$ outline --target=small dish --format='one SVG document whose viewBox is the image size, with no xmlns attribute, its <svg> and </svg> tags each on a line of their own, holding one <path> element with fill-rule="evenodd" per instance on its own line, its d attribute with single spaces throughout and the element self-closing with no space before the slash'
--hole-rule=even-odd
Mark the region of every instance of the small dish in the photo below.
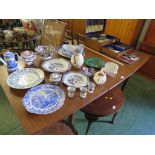
<svg viewBox="0 0 155 155">
<path fill-rule="evenodd" d="M 82 73 L 87 76 L 90 77 L 94 75 L 95 74 L 95 70 L 92 68 L 82 67 L 81 72 Z"/>
<path fill-rule="evenodd" d="M 61 80 L 62 75 L 58 73 L 53 73 L 50 75 L 50 79 L 49 80 L 54 84 L 58 84 Z"/>
<path fill-rule="evenodd" d="M 42 56 L 43 61 L 49 60 L 52 59 L 53 53 L 44 53 Z"/>
</svg>

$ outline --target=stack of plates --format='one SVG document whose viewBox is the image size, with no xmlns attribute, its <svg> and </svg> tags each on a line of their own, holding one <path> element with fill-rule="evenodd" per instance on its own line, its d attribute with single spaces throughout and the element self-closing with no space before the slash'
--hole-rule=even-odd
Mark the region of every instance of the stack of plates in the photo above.
<svg viewBox="0 0 155 155">
<path fill-rule="evenodd" d="M 113 62 L 108 62 L 104 65 L 106 66 L 102 69 L 108 76 L 112 76 L 112 77 L 116 75 L 118 71 L 119 66 L 115 63 Z"/>
<path fill-rule="evenodd" d="M 71 58 L 73 54 L 74 54 L 76 50 L 79 50 L 83 52 L 84 48 L 82 45 L 75 45 L 65 44 L 62 46 L 63 47 L 59 49 L 58 52 L 61 56 L 63 56 L 67 58 Z"/>
</svg>

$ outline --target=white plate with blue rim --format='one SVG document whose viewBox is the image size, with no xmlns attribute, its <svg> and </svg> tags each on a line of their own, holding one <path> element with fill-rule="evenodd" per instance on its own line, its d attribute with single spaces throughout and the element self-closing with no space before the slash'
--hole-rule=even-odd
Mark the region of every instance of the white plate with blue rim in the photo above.
<svg viewBox="0 0 155 155">
<path fill-rule="evenodd" d="M 12 73 L 8 76 L 7 83 L 11 88 L 18 89 L 27 89 L 35 86 L 41 83 L 44 79 L 44 73 L 41 69 L 33 68 L 23 68 L 25 69 L 18 70 Z"/>
<path fill-rule="evenodd" d="M 44 61 L 42 64 L 43 69 L 49 72 L 53 72 L 62 73 L 67 71 L 71 68 L 71 64 L 68 60 L 61 58 L 54 58 L 56 59 L 47 60 L 49 61 Z"/>
<path fill-rule="evenodd" d="M 27 111 L 31 113 L 38 114 L 49 114 L 54 112 L 61 108 L 63 106 L 65 99 L 65 94 L 63 90 L 58 86 L 49 84 L 41 84 L 39 85 L 34 87 L 29 90 L 25 95 L 23 99 L 23 104 Z"/>
<path fill-rule="evenodd" d="M 68 86 L 72 86 L 78 88 L 80 88 L 82 86 L 87 86 L 89 81 L 89 78 L 85 75 L 79 72 L 75 72 L 71 71 L 69 72 L 65 74 L 64 74 L 62 79 L 63 83 L 67 85 Z"/>
</svg>

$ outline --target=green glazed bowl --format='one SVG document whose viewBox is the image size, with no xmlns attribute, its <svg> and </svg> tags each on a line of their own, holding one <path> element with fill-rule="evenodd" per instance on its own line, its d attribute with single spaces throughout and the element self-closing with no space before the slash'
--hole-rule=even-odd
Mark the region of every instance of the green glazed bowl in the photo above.
<svg viewBox="0 0 155 155">
<path fill-rule="evenodd" d="M 92 68 L 101 68 L 105 66 L 105 62 L 104 61 L 100 59 L 95 57 L 93 57 L 85 59 L 84 64 Z"/>
</svg>

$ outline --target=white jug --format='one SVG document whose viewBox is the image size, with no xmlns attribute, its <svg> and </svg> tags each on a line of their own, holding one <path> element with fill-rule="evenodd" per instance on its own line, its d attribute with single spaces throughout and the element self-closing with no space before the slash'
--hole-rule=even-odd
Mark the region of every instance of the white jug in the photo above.
<svg viewBox="0 0 155 155">
<path fill-rule="evenodd" d="M 72 55 L 71 59 L 71 63 L 74 67 L 79 68 L 83 65 L 84 61 L 83 51 L 82 51 L 78 49 L 77 49 L 73 55 Z"/>
</svg>

